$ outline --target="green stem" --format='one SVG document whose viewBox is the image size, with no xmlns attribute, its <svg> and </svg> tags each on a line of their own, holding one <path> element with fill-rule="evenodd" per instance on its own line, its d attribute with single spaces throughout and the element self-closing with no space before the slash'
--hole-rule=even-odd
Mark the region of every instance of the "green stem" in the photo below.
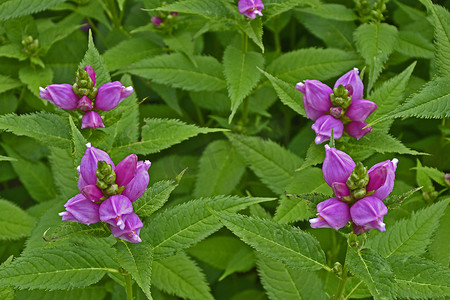
<svg viewBox="0 0 450 300">
<path fill-rule="evenodd" d="M 125 282 L 126 285 L 125 286 L 127 298 L 127 300 L 133 300 L 133 295 L 132 286 L 131 275 L 127 273 L 128 274 L 124 274 Z"/>
<path fill-rule="evenodd" d="M 343 298 L 343 294 L 344 290 L 347 280 L 347 266 L 345 263 L 344 265 L 340 282 L 339 283 L 337 291 L 334 299 L 339 300 Z"/>
</svg>

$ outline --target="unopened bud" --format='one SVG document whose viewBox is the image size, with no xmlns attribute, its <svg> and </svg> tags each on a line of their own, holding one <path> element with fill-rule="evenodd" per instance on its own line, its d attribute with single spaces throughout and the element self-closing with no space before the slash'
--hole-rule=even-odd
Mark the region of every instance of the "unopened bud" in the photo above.
<svg viewBox="0 0 450 300">
<path fill-rule="evenodd" d="M 336 262 L 331 270 L 336 276 L 340 277 L 342 274 L 343 268 L 341 264 L 342 263 Z"/>
<path fill-rule="evenodd" d="M 444 180 L 448 187 L 449 186 L 450 188 L 450 173 L 446 173 L 444 176 Z"/>
<path fill-rule="evenodd" d="M 437 191 L 433 190 L 431 191 L 423 192 L 423 197 L 426 202 L 430 203 L 434 202 L 434 200 L 438 197 L 439 193 Z"/>
</svg>

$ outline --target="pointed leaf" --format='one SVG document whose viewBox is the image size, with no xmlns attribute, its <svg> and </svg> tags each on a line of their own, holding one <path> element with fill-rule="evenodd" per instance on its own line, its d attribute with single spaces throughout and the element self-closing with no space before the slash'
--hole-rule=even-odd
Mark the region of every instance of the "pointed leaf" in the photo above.
<svg viewBox="0 0 450 300">
<path fill-rule="evenodd" d="M 18 239 L 29 236 L 36 223 L 35 220 L 19 207 L 13 203 L 6 200 L 0 199 L 0 240 L 13 240 Z"/>
<path fill-rule="evenodd" d="M 90 30 L 89 33 L 88 48 L 83 59 L 79 65 L 79 69 L 83 69 L 87 65 L 91 65 L 94 70 L 96 74 L 96 81 L 95 85 L 98 89 L 102 85 L 106 83 L 111 82 L 111 78 L 105 63 L 102 57 L 99 53 L 95 46 L 93 40 L 92 33 Z"/>
<path fill-rule="evenodd" d="M 65 1 L 63 0 L 48 0 L 44 1 L 36 0 L 25 0 L 27 1 L 19 0 L 7 0 L 2 2 L 0 5 L 0 21 L 27 15 L 46 10 L 59 4 Z"/>
</svg>

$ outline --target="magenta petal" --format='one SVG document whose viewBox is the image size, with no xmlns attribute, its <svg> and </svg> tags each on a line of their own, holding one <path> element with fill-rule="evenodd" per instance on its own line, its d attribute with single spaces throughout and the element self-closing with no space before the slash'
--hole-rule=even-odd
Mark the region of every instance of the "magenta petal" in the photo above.
<svg viewBox="0 0 450 300">
<path fill-rule="evenodd" d="M 152 22 L 155 27 L 159 27 L 163 21 L 160 17 L 156 16 L 152 17 L 151 17 L 150 21 Z"/>
<path fill-rule="evenodd" d="M 88 185 L 83 178 L 80 172 L 80 166 L 77 167 L 78 177 L 79 175 L 78 180 L 78 189 L 81 191 L 83 187 L 87 186 Z"/>
<path fill-rule="evenodd" d="M 361 138 L 372 131 L 372 127 L 363 128 L 368 125 L 366 124 L 368 123 L 358 121 L 354 121 L 345 125 L 345 126 L 344 130 L 351 136 L 359 140 Z"/>
<path fill-rule="evenodd" d="M 84 69 L 88 74 L 92 81 L 94 86 L 95 86 L 96 80 L 96 74 L 94 70 L 91 65 L 86 65 Z"/>
<path fill-rule="evenodd" d="M 137 164 L 137 155 L 133 154 L 131 154 L 124 159 L 117 165 L 115 169 L 116 175 L 116 183 L 119 187 L 121 186 L 125 186 L 134 178 L 136 174 Z"/>
<path fill-rule="evenodd" d="M 67 201 L 65 205 L 66 211 L 58 214 L 63 217 L 63 221 L 74 221 L 88 225 L 93 224 L 99 222 L 99 205 L 92 202 L 85 198 L 82 194 L 78 194 Z"/>
<path fill-rule="evenodd" d="M 78 104 L 77 108 L 82 111 L 88 111 L 92 110 L 93 106 L 92 105 L 92 101 L 86 96 L 84 96 L 78 100 Z"/>
<path fill-rule="evenodd" d="M 312 219 L 310 221 L 312 228 L 329 227 L 337 230 L 345 226 L 350 220 L 350 215 L 349 208 L 347 203 L 343 202 L 336 198 L 331 198 L 322 202 L 317 205 L 318 218 Z"/>
<path fill-rule="evenodd" d="M 105 127 L 101 117 L 97 112 L 91 110 L 85 113 L 82 118 L 82 124 L 81 128 L 83 129 L 88 128 L 93 128 Z"/>
<path fill-rule="evenodd" d="M 129 198 L 131 202 L 137 200 L 146 191 L 149 181 L 149 177 L 148 170 L 151 164 L 149 160 L 144 162 L 138 162 L 136 173 L 135 177 L 127 184 L 122 194 L 123 195 Z"/>
<path fill-rule="evenodd" d="M 328 185 L 331 186 L 336 182 L 341 183 L 345 183 L 356 165 L 350 156 L 344 152 L 336 149 L 336 148 L 325 145 L 325 157 L 322 168 L 324 178 Z"/>
<path fill-rule="evenodd" d="M 369 176 L 369 181 L 366 187 L 367 192 L 374 191 L 378 189 L 383 185 L 385 184 L 388 172 L 386 166 L 380 166 L 367 173 Z M 382 200 L 384 199 L 379 199 Z"/>
<path fill-rule="evenodd" d="M 262 16 L 261 10 L 265 8 L 261 0 L 239 0 L 238 5 L 238 9 L 240 13 L 252 19 L 255 19 L 257 14 L 258 15 Z"/>
<path fill-rule="evenodd" d="M 353 121 L 364 121 L 372 112 L 376 110 L 377 106 L 374 102 L 367 100 L 363 99 L 355 101 L 353 99 L 352 102 L 350 106 L 346 112 L 345 115 Z"/>
<path fill-rule="evenodd" d="M 366 226 L 359 226 L 354 223 L 353 224 L 353 233 L 358 235 L 368 231 L 372 228 L 370 228 Z"/>
<path fill-rule="evenodd" d="M 397 166 L 398 161 L 395 157 L 392 161 L 387 160 L 379 163 L 370 168 L 368 172 L 370 180 L 367 187 L 367 191 L 370 191 L 376 189 L 375 193 L 372 196 L 376 197 L 381 200 L 383 200 L 393 191 L 395 177 L 395 173 Z M 382 181 L 382 178 L 378 179 L 376 174 L 379 172 L 378 169 L 386 169 L 386 175 L 385 180 L 377 189 L 375 185 L 379 185 L 379 182 L 375 182 L 375 180 Z M 373 177 L 374 183 L 371 183 Z"/>
<path fill-rule="evenodd" d="M 359 71 L 356 67 L 339 78 L 336 82 L 334 86 L 334 88 L 336 88 L 340 85 L 342 85 L 348 89 L 350 93 L 348 95 L 352 96 L 352 100 L 357 100 L 362 99 L 364 86 L 362 81 L 359 76 Z"/>
<path fill-rule="evenodd" d="M 125 87 L 118 81 L 113 82 L 107 83 L 103 85 L 99 88 L 95 103 L 95 108 L 106 111 L 116 108 L 119 103 L 127 97 L 133 92 L 133 87 Z"/>
<path fill-rule="evenodd" d="M 142 241 L 139 236 L 140 231 L 143 226 L 142 222 L 137 215 L 133 212 L 134 213 L 129 214 L 124 222 L 125 224 L 124 228 L 122 230 L 120 227 L 112 225 L 110 227 L 112 233 L 114 237 L 122 239 L 133 243 L 137 243 Z"/>
<path fill-rule="evenodd" d="M 92 147 L 90 143 L 86 144 L 87 148 L 81 160 L 80 167 L 80 172 L 83 179 L 87 184 L 92 185 L 96 185 L 97 179 L 96 173 L 98 161 L 104 161 L 108 164 L 112 165 L 113 170 L 115 166 L 113 162 L 109 156 L 105 151 Z"/>
<path fill-rule="evenodd" d="M 353 204 L 350 210 L 351 217 L 354 223 L 359 226 L 365 226 L 365 227 L 377 229 L 381 231 L 385 231 L 385 225 L 383 222 L 384 215 L 387 215 L 388 210 L 384 203 L 379 199 L 373 196 L 369 196 L 362 199 Z"/>
<path fill-rule="evenodd" d="M 347 183 L 335 182 L 331 185 L 333 192 L 338 199 L 342 200 L 344 198 L 342 197 L 350 196 L 350 191 L 346 184 Z"/>
<path fill-rule="evenodd" d="M 84 197 L 93 202 L 97 202 L 101 198 L 104 196 L 102 191 L 95 185 L 87 185 L 80 189 L 80 191 Z"/>
<path fill-rule="evenodd" d="M 342 135 L 344 126 L 341 120 L 335 118 L 330 115 L 323 115 L 317 119 L 315 123 L 312 125 L 312 129 L 316 132 L 315 144 L 320 144 L 330 139 L 332 131 L 334 132 L 334 138 L 339 139 Z"/>
<path fill-rule="evenodd" d="M 101 221 L 108 223 L 112 225 L 117 226 L 122 230 L 125 228 L 125 220 L 127 216 L 133 212 L 133 207 L 129 199 L 122 195 L 113 195 L 101 203 L 99 211 Z"/>
<path fill-rule="evenodd" d="M 305 111 L 309 119 L 316 120 L 315 116 L 308 115 L 308 111 L 312 110 L 312 112 L 320 112 L 323 114 L 328 113 L 331 107 L 330 96 L 333 92 L 331 88 L 321 82 L 317 80 L 306 80 L 304 84 L 304 90 L 305 90 L 303 98 L 304 103 L 305 107 Z"/>
<path fill-rule="evenodd" d="M 54 84 L 48 85 L 45 89 L 40 86 L 40 97 L 51 102 L 55 104 L 58 108 L 66 110 L 75 110 L 78 105 L 78 96 L 73 92 L 72 85 L 68 84 Z"/>
</svg>

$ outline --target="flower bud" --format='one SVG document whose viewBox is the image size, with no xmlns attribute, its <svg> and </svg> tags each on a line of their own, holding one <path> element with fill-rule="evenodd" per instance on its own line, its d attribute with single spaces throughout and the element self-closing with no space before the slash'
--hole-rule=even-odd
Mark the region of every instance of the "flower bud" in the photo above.
<svg viewBox="0 0 450 300">
<path fill-rule="evenodd" d="M 261 12 L 261 10 L 265 8 L 261 0 L 239 0 L 238 4 L 238 8 L 239 12 L 240 13 L 248 17 L 248 18 L 255 19 L 256 15 L 263 16 Z"/>
<path fill-rule="evenodd" d="M 93 128 L 93 129 L 101 127 L 105 127 L 101 117 L 97 112 L 91 110 L 85 113 L 82 118 L 82 124 L 81 128 L 83 129 L 88 128 Z"/>
<path fill-rule="evenodd" d="M 105 151 L 92 147 L 90 143 L 86 144 L 87 148 L 81 160 L 80 167 L 80 172 L 85 182 L 90 185 L 96 185 L 97 181 L 97 166 L 99 161 L 103 161 L 107 164 L 111 165 L 114 170 L 115 166 L 113 162 L 109 156 Z"/>
<path fill-rule="evenodd" d="M 369 178 L 367 170 L 361 162 L 358 162 L 347 180 L 347 185 L 350 190 L 354 190 L 366 187 L 369 181 Z"/>
<path fill-rule="evenodd" d="M 59 213 L 63 221 L 73 221 L 89 225 L 99 222 L 99 205 L 94 203 L 87 199 L 80 193 L 67 201 L 65 205 L 66 211 Z"/>
<path fill-rule="evenodd" d="M 345 226 L 350 220 L 350 216 L 348 204 L 345 203 L 336 198 L 331 198 L 319 203 L 317 206 L 318 217 L 313 219 L 309 220 L 312 228 L 332 228 L 337 230 Z"/>
<path fill-rule="evenodd" d="M 303 101 L 306 114 L 309 119 L 316 121 L 320 117 L 329 112 L 331 107 L 330 96 L 333 92 L 331 88 L 321 82 L 317 80 L 306 80 L 304 84 L 301 82 L 297 83 L 296 87 L 303 95 Z"/>
<path fill-rule="evenodd" d="M 91 65 L 86 65 L 84 69 L 84 71 L 86 71 L 89 76 L 89 78 L 90 78 L 92 82 L 92 86 L 95 86 L 96 78 L 97 77 L 95 72 Z"/>
<path fill-rule="evenodd" d="M 328 185 L 332 186 L 334 182 L 345 183 L 352 172 L 356 165 L 350 156 L 344 152 L 336 149 L 336 148 L 325 145 L 325 158 L 322 169 L 324 178 Z"/>
<path fill-rule="evenodd" d="M 114 195 L 104 200 L 100 205 L 99 212 L 100 220 L 102 221 L 118 227 L 122 230 L 125 228 L 125 221 L 127 216 L 133 212 L 133 207 L 129 199 L 122 195 Z"/>
<path fill-rule="evenodd" d="M 160 27 L 161 23 L 163 23 L 163 21 L 160 17 L 156 16 L 155 16 L 150 19 L 154 26 L 156 27 Z"/>
<path fill-rule="evenodd" d="M 110 229 L 114 237 L 122 239 L 133 243 L 137 243 L 142 241 L 139 236 L 140 231 L 143 226 L 142 222 L 137 215 L 133 212 L 129 214 L 124 222 L 125 224 L 124 229 L 121 229 L 121 228 L 117 226 L 111 225 Z"/>
<path fill-rule="evenodd" d="M 330 108 L 330 115 L 337 119 L 341 118 L 344 114 L 344 112 L 342 108 L 340 107 L 334 107 L 334 106 Z"/>
<path fill-rule="evenodd" d="M 320 144 L 330 139 L 332 131 L 334 134 L 334 139 L 338 139 L 342 136 L 344 127 L 342 121 L 339 120 L 329 115 L 323 115 L 317 119 L 315 123 L 312 125 L 312 129 L 316 132 L 315 144 Z"/>
<path fill-rule="evenodd" d="M 98 89 L 98 93 L 95 102 L 95 108 L 105 111 L 111 110 L 117 107 L 118 104 L 126 98 L 131 95 L 133 91 L 133 87 L 124 87 L 118 80 L 113 82 L 107 83 L 103 85 Z"/>
<path fill-rule="evenodd" d="M 45 88 L 39 87 L 40 92 L 39 95 L 41 98 L 49 101 L 55 104 L 58 108 L 66 110 L 75 110 L 78 105 L 78 99 L 77 95 L 73 92 L 71 84 L 53 84 L 49 85 Z"/>
<path fill-rule="evenodd" d="M 88 97 L 84 96 L 78 100 L 78 104 L 77 108 L 82 111 L 88 111 L 92 110 L 93 106 L 92 107 L 92 102 Z"/>
<path fill-rule="evenodd" d="M 118 186 L 125 186 L 134 178 L 136 174 L 137 164 L 137 155 L 133 154 L 131 154 L 124 159 L 117 165 L 115 169 L 116 177 L 116 182 Z"/>
<path fill-rule="evenodd" d="M 376 229 L 380 231 L 385 231 L 385 225 L 383 222 L 384 215 L 386 215 L 388 211 L 387 207 L 384 204 L 381 200 L 372 196 L 361 199 L 351 206 L 350 211 L 351 218 L 356 225 L 371 229 L 371 228 Z"/>
<path fill-rule="evenodd" d="M 395 176 L 395 172 L 397 167 L 398 159 L 395 158 L 391 161 L 387 160 L 376 164 L 369 169 L 368 173 L 369 177 L 369 181 L 366 189 L 368 192 L 375 191 L 372 196 L 377 198 L 383 200 L 392 192 L 394 185 Z"/>
<path fill-rule="evenodd" d="M 331 185 L 334 195 L 340 200 L 347 202 L 347 200 L 348 199 L 344 198 L 350 196 L 350 191 L 348 187 L 347 188 L 347 184 L 339 182 L 335 182 Z"/>
<path fill-rule="evenodd" d="M 352 96 L 352 101 L 362 99 L 364 86 L 362 81 L 360 77 L 359 76 L 359 71 L 356 67 L 339 78 L 336 82 L 334 86 L 334 88 L 336 88 L 340 85 L 344 86 L 349 92 L 348 96 Z"/>
<path fill-rule="evenodd" d="M 444 176 L 444 180 L 446 184 L 446 185 L 450 187 L 450 174 L 448 173 L 447 172 Z"/>
<path fill-rule="evenodd" d="M 140 161 L 137 165 L 136 174 L 134 178 L 128 183 L 122 193 L 122 195 L 126 196 L 132 202 L 138 199 L 146 190 L 149 183 L 149 179 L 148 170 L 151 165 L 150 161 L 146 160 L 145 162 Z"/>
<path fill-rule="evenodd" d="M 354 137 L 359 140 L 361 138 L 372 131 L 372 127 L 368 127 L 364 129 L 365 126 L 367 126 L 367 123 L 358 121 L 354 121 L 345 125 L 345 130 L 350 136 Z"/>
<path fill-rule="evenodd" d="M 80 189 L 80 191 L 85 198 L 93 202 L 97 202 L 104 196 L 102 191 L 95 185 L 87 185 Z"/>
</svg>

